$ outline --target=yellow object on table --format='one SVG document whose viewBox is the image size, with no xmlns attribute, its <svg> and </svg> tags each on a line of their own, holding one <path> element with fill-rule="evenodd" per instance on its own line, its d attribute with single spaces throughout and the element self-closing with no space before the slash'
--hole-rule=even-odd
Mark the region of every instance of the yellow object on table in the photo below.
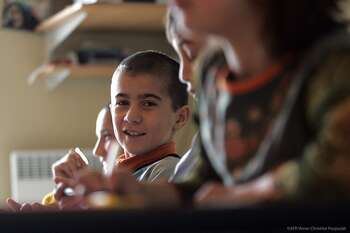
<svg viewBox="0 0 350 233">
<path fill-rule="evenodd" d="M 140 208 L 144 207 L 144 204 L 141 198 L 138 197 L 133 195 L 125 197 L 121 197 L 117 195 L 108 192 L 100 191 L 99 192 L 95 192 L 91 194 L 87 197 L 87 202 L 89 207 L 92 208 L 100 209 L 121 208 L 128 208 L 126 209 L 133 208 Z"/>
</svg>

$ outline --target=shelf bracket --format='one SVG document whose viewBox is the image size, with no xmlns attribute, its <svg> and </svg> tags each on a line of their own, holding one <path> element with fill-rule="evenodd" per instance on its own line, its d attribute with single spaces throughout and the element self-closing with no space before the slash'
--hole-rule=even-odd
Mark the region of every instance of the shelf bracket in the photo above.
<svg viewBox="0 0 350 233">
<path fill-rule="evenodd" d="M 65 15 L 67 16 L 62 16 L 63 19 L 61 19 L 60 23 L 51 27 L 50 29 L 45 32 L 44 39 L 45 37 L 47 55 L 49 58 L 49 56 L 66 38 L 70 36 L 71 33 L 75 31 L 86 18 L 88 13 L 82 10 L 82 5 L 80 4 L 75 4 L 68 9 L 72 13 Z"/>
<path fill-rule="evenodd" d="M 31 85 L 39 78 L 45 78 L 46 82 L 46 85 L 49 91 L 51 91 L 57 87 L 60 84 L 68 77 L 71 75 L 71 69 L 68 67 L 62 67 L 58 68 L 54 65 L 50 64 L 43 64 L 37 68 L 29 75 L 28 80 L 27 79 L 29 85 Z"/>
<path fill-rule="evenodd" d="M 41 65 L 32 71 L 30 75 L 28 76 L 27 81 L 29 85 L 33 85 L 33 84 L 39 77 L 47 75 L 51 70 L 52 68 L 47 64 L 43 64 Z"/>
<path fill-rule="evenodd" d="M 48 76 L 46 80 L 46 84 L 49 91 L 51 91 L 53 90 L 58 86 L 66 79 L 70 76 L 71 72 L 69 68 L 62 68 L 64 69 L 60 69 L 49 75 Z"/>
</svg>

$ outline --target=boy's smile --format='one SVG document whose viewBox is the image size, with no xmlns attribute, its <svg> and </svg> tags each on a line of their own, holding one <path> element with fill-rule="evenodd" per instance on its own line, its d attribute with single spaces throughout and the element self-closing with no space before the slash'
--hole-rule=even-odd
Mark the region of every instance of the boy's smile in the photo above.
<svg viewBox="0 0 350 233">
<path fill-rule="evenodd" d="M 127 129 L 123 130 L 123 132 L 127 135 L 131 137 L 138 137 L 146 135 L 146 133 L 142 133 L 135 131 Z"/>
<path fill-rule="evenodd" d="M 141 74 L 131 75 L 128 73 L 122 73 L 113 78 L 111 89 L 111 106 L 114 129 L 117 139 L 125 151 L 125 154 L 131 156 L 144 154 L 162 145 L 171 141 L 174 133 L 174 126 L 176 123 L 176 113 L 172 108 L 170 96 L 169 96 L 161 77 L 157 77 L 147 74 Z"/>
</svg>

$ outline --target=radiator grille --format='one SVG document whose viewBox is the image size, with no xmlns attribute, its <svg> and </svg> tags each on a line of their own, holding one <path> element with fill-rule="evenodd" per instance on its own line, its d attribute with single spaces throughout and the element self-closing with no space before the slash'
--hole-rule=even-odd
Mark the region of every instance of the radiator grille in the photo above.
<svg viewBox="0 0 350 233">
<path fill-rule="evenodd" d="M 54 150 L 17 150 L 12 152 L 10 156 L 11 183 L 12 197 L 19 201 L 39 201 L 44 195 L 52 190 L 54 186 L 52 179 L 52 173 L 51 168 L 52 164 L 63 156 L 68 152 L 68 149 L 58 149 Z M 96 158 L 92 156 L 92 151 L 89 149 L 84 149 L 82 150 L 89 162 L 89 167 L 101 170 L 101 163 Z"/>
</svg>

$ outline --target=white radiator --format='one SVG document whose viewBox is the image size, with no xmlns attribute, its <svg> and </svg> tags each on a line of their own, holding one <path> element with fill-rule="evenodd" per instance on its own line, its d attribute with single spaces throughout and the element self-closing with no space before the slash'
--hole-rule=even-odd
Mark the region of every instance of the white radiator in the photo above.
<svg viewBox="0 0 350 233">
<path fill-rule="evenodd" d="M 15 150 L 10 155 L 11 188 L 11 194 L 12 198 L 20 202 L 26 202 L 41 201 L 44 195 L 53 190 L 54 186 L 52 179 L 51 165 L 67 153 L 69 149 L 59 149 L 55 150 Z M 101 170 L 101 165 L 99 161 L 92 156 L 92 151 L 88 149 L 84 149 L 82 150 L 89 160 L 89 166 Z"/>
</svg>

